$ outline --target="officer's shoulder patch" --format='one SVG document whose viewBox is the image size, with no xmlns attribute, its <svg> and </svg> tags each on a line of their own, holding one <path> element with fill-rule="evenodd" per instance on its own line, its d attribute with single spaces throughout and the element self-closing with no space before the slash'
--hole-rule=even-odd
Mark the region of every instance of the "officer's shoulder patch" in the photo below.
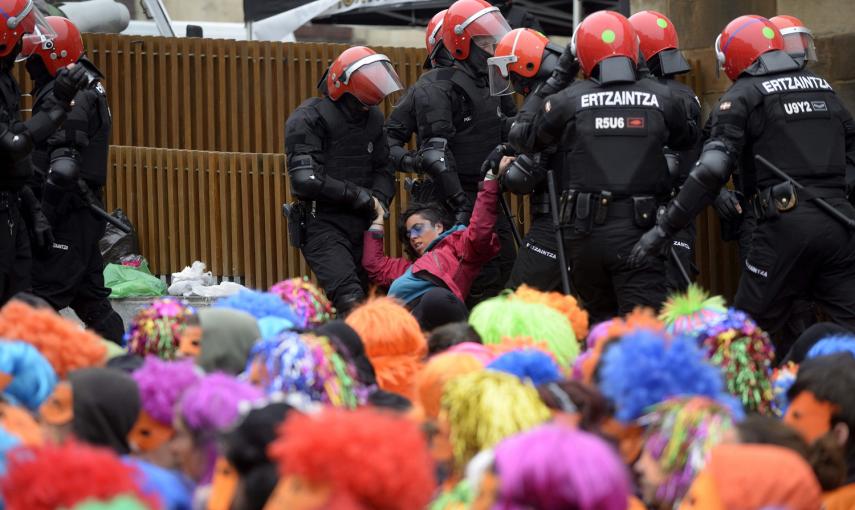
<svg viewBox="0 0 855 510">
<path fill-rule="evenodd" d="M 374 146 L 373 142 L 369 142 L 367 148 L 368 154 L 373 153 L 374 147 Z"/>
<path fill-rule="evenodd" d="M 544 108 L 545 112 L 550 112 L 551 110 L 551 101 L 546 101 L 545 105 L 544 103 Z"/>
<path fill-rule="evenodd" d="M 732 103 L 729 101 L 724 101 L 720 103 L 719 108 L 720 111 L 725 111 L 729 110 L 732 106 Z"/>
</svg>

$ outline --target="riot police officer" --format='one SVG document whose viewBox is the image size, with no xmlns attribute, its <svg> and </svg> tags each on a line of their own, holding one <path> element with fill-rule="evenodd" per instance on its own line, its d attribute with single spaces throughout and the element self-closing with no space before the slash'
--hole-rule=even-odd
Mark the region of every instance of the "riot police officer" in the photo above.
<svg viewBox="0 0 855 510">
<path fill-rule="evenodd" d="M 357 46 L 344 51 L 331 65 L 321 82 L 323 97 L 307 99 L 292 113 L 286 124 L 286 148 L 291 189 L 300 202 L 288 213 L 292 244 L 297 245 L 322 286 L 340 313 L 346 313 L 365 297 L 366 278 L 361 266 L 362 238 L 375 216 L 375 206 L 378 202 L 386 209 L 394 195 L 394 176 L 389 163 L 387 138 L 383 127 L 384 117 L 377 105 L 388 95 L 403 88 L 388 58 L 365 47 Z"/>
<path fill-rule="evenodd" d="M 487 72 L 487 62 L 500 38 L 510 30 L 499 9 L 482 0 L 458 0 L 447 9 L 441 30 L 443 46 L 454 59 L 453 65 L 427 73 L 413 91 L 418 137 L 420 144 L 416 157 L 402 159 L 401 170 L 422 172 L 431 178 L 432 184 L 414 197 L 420 202 L 443 201 L 453 212 L 457 223 L 467 223 L 482 176 L 481 165 L 489 153 L 503 140 L 507 126 L 501 115 L 512 116 L 516 113 L 510 98 L 503 102 L 490 95 Z M 502 290 L 516 253 L 508 222 L 503 218 L 496 224 L 503 245 L 499 257 L 485 267 L 471 289 L 468 306 Z"/>
<path fill-rule="evenodd" d="M 62 127 L 45 142 L 36 146 L 32 158 L 40 188 L 44 186 L 44 208 L 51 223 L 55 242 L 46 253 L 34 258 L 32 278 L 34 293 L 48 302 L 57 310 L 70 306 L 87 326 L 109 340 L 121 344 L 125 325 L 109 303 L 110 290 L 104 286 L 104 262 L 98 245 L 107 224 L 88 209 L 90 204 L 100 204 L 107 173 L 109 142 L 112 120 L 101 73 L 84 55 L 83 41 L 77 28 L 65 17 L 47 17 L 47 21 L 57 35 L 49 44 L 36 45 L 27 61 L 27 69 L 35 84 L 33 112 L 37 114 L 45 107 L 45 99 L 54 90 L 56 74 L 72 62 L 86 69 L 90 77 L 89 85 L 75 95 L 73 107 Z M 57 179 L 58 173 L 46 179 L 51 168 L 66 173 Z M 63 183 L 71 184 L 70 189 L 63 189 Z"/>
<path fill-rule="evenodd" d="M 676 29 L 670 19 L 658 12 L 646 9 L 631 16 L 629 20 L 638 35 L 641 52 L 650 73 L 661 83 L 669 88 L 675 97 L 682 100 L 688 115 L 687 122 L 698 132 L 698 136 L 691 148 L 684 151 L 673 151 L 668 149 L 666 155 L 672 175 L 672 186 L 677 190 L 683 185 L 700 153 L 702 142 L 700 135 L 701 115 L 700 103 L 695 93 L 690 87 L 675 79 L 677 75 L 687 73 L 691 68 L 679 49 L 679 42 Z M 676 235 L 672 242 L 672 248 L 666 254 L 666 268 L 669 291 L 684 291 L 689 283 L 686 276 L 692 279 L 696 276 L 697 270 L 694 263 L 695 225 L 692 223 Z"/>
<path fill-rule="evenodd" d="M 530 166 L 523 165 L 523 158 L 519 158 L 503 176 L 502 183 L 506 190 L 523 195 L 531 195 L 532 221 L 518 253 L 506 286 L 512 289 L 524 284 L 546 291 L 555 290 L 562 280 L 561 270 L 562 262 L 550 207 L 549 185 L 546 179 L 548 171 L 547 166 L 552 170 L 557 189 L 561 189 L 560 181 L 563 176 L 562 166 L 566 155 L 562 150 L 551 154 L 539 154 L 536 165 L 532 159 Z M 526 97 L 551 76 L 562 53 L 562 48 L 550 43 L 547 37 L 533 29 L 514 29 L 503 37 L 497 46 L 495 56 L 488 59 L 491 95 L 506 95 L 517 93 Z M 492 164 L 498 165 L 498 158 L 489 158 Z M 507 153 L 508 149 L 500 148 L 500 153 Z M 566 259 L 563 263 L 566 272 Z"/>
<path fill-rule="evenodd" d="M 32 246 L 36 250 L 45 250 L 52 246 L 53 240 L 49 223 L 42 211 L 40 202 L 27 184 L 32 176 L 31 152 L 34 145 L 46 140 L 64 120 L 77 91 L 86 85 L 87 77 L 82 65 L 58 71 L 53 91 L 45 97 L 42 110 L 23 123 L 20 113 L 20 88 L 11 72 L 16 59 L 28 56 L 22 49 L 25 35 L 32 44 L 28 45 L 28 51 L 39 45 L 49 45 L 55 34 L 36 8 L 31 0 L 0 0 L 0 10 L 4 15 L 5 22 L 0 25 L 0 154 L 4 171 L 0 173 L 0 234 L 0 305 L 16 293 L 31 289 Z"/>
<path fill-rule="evenodd" d="M 737 162 L 754 177 L 751 187 L 757 190 L 749 200 L 755 211 L 756 221 L 734 304 L 752 315 L 764 329 L 774 331 L 784 322 L 794 300 L 802 295 L 818 302 L 832 321 L 855 329 L 855 235 L 838 220 L 841 212 L 852 218 L 855 212 L 845 199 L 846 154 L 855 147 L 855 123 L 827 81 L 804 69 L 785 52 L 784 40 L 773 23 L 759 16 L 742 16 L 729 23 L 716 40 L 715 49 L 720 66 L 734 83 L 720 99 L 712 114 L 711 136 L 684 187 L 654 228 L 644 235 L 633 250 L 632 263 L 638 263 L 661 248 L 673 234 L 690 222 L 704 206 L 712 202 Z M 789 177 L 805 188 L 798 190 Z M 790 176 L 784 180 L 781 170 Z M 754 156 L 762 156 L 769 164 Z"/>
<path fill-rule="evenodd" d="M 638 39 L 629 21 L 617 12 L 601 11 L 588 16 L 576 29 L 569 49 L 578 59 L 586 80 L 577 82 L 540 101 L 528 101 L 523 109 L 537 114 L 531 121 L 525 114 L 511 128 L 510 141 L 518 151 L 532 153 L 557 145 L 566 146 L 567 188 L 563 194 L 561 208 L 568 254 L 573 270 L 572 278 L 575 289 L 594 322 L 632 310 L 638 304 L 658 308 L 666 295 L 665 271 L 663 258 L 652 258 L 642 267 L 631 267 L 625 262 L 630 250 L 646 229 L 653 225 L 658 207 L 668 199 L 671 184 L 663 146 L 681 150 L 694 143 L 696 133 L 687 122 L 683 104 L 663 85 L 647 78 L 638 79 Z M 559 87 L 555 79 L 554 75 L 541 88 L 550 91 Z M 543 92 L 535 92 L 535 98 L 542 98 Z M 570 59 L 562 54 L 562 62 Z"/>
</svg>

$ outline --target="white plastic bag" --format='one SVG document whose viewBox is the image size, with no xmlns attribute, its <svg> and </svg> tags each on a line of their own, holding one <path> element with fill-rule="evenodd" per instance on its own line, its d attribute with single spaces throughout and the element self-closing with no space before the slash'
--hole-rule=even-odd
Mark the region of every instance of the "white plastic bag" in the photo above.
<svg viewBox="0 0 855 510">
<path fill-rule="evenodd" d="M 216 280 L 210 271 L 206 272 L 206 264 L 200 261 L 194 261 L 192 265 L 186 267 L 180 272 L 172 274 L 172 285 L 167 289 L 168 294 L 175 296 L 190 296 L 195 286 L 211 286 L 216 284 Z"/>
</svg>

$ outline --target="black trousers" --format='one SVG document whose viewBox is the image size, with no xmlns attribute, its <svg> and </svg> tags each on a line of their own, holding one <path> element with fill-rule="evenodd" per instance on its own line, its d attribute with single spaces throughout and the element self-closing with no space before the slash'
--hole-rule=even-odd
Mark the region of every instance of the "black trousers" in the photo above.
<svg viewBox="0 0 855 510">
<path fill-rule="evenodd" d="M 0 192 L 0 307 L 17 293 L 31 290 L 31 267 L 32 261 L 30 240 L 27 228 L 22 218 L 16 193 L 10 192 Z"/>
<path fill-rule="evenodd" d="M 468 316 L 468 310 L 463 302 L 458 299 L 451 291 L 445 288 L 438 287 L 432 289 L 407 305 L 419 323 L 422 330 L 427 332 L 449 323 L 466 321 Z"/>
<path fill-rule="evenodd" d="M 584 308 L 589 312 L 591 325 L 630 312 L 637 306 L 646 306 L 658 310 L 667 294 L 664 256 L 649 257 L 641 267 L 632 268 L 625 262 L 632 248 L 646 230 L 636 226 L 631 218 L 609 218 L 603 225 L 594 225 L 590 233 L 586 234 L 577 232 L 570 227 L 565 233 L 566 252 L 572 267 L 572 282 Z"/>
<path fill-rule="evenodd" d="M 750 314 L 762 328 L 772 332 L 780 330 L 789 319 L 795 303 L 799 301 L 814 301 L 820 306 L 831 321 L 855 331 L 855 234 L 834 220 L 811 203 L 804 201 L 791 211 L 782 214 L 776 219 L 758 222 L 753 229 L 734 305 Z M 827 200 L 849 217 L 855 217 L 855 209 L 844 198 Z"/>
<path fill-rule="evenodd" d="M 39 254 L 34 258 L 32 275 L 33 293 L 47 301 L 55 310 L 71 307 L 86 326 L 105 338 L 121 345 L 124 332 L 124 324 L 120 316 L 113 309 L 108 298 L 111 291 L 105 287 L 103 273 L 105 265 L 99 247 L 99 242 L 104 233 L 106 222 L 96 217 L 86 207 L 78 205 L 53 220 L 52 228 L 55 239 L 53 246 L 44 254 Z"/>
<path fill-rule="evenodd" d="M 320 285 L 340 314 L 345 314 L 357 304 L 365 299 L 368 279 L 361 263 L 363 244 L 363 234 L 369 225 L 366 219 L 348 215 L 332 215 L 324 216 L 319 213 L 317 217 L 308 219 L 306 227 L 305 238 L 301 251 L 307 263 L 316 276 Z"/>
<path fill-rule="evenodd" d="M 673 252 L 669 249 L 666 255 L 666 268 L 667 286 L 669 294 L 677 292 L 685 292 L 689 284 L 680 269 L 677 262 L 674 259 L 675 254 L 690 280 L 694 282 L 699 272 L 694 261 L 694 251 L 696 236 L 696 229 L 693 221 L 689 226 L 677 233 L 672 242 Z"/>
<path fill-rule="evenodd" d="M 561 290 L 561 274 L 559 265 L 557 240 L 552 223 L 551 214 L 540 214 L 535 216 L 519 251 L 506 286 L 507 288 L 514 289 L 524 284 L 542 291 L 548 291 Z"/>
</svg>

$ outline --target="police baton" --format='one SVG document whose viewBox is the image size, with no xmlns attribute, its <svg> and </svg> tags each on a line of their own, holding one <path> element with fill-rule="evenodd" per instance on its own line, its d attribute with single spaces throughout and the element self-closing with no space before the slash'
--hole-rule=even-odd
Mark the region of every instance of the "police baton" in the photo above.
<svg viewBox="0 0 855 510">
<path fill-rule="evenodd" d="M 691 286 L 693 283 L 685 267 L 680 259 L 677 254 L 673 244 L 670 247 L 670 254 L 674 262 L 682 276 L 687 286 Z"/>
<path fill-rule="evenodd" d="M 559 218 L 557 192 L 554 177 L 554 171 L 549 169 L 546 176 L 547 180 L 550 205 L 553 226 L 556 237 L 558 257 L 559 269 L 561 277 L 562 289 L 565 295 L 572 295 L 572 289 L 569 274 L 569 267 L 567 261 L 562 231 Z"/>
<path fill-rule="evenodd" d="M 126 234 L 130 234 L 132 231 L 131 227 L 127 225 L 118 219 L 112 216 L 103 209 L 92 203 L 87 203 L 89 210 L 96 216 L 111 224 Z"/>
<path fill-rule="evenodd" d="M 505 198 L 504 194 L 500 190 L 499 199 L 500 206 L 510 225 L 512 235 L 517 246 L 519 249 L 522 245 L 522 238 L 520 233 L 518 230 L 513 216 L 512 216 L 510 208 Z"/>
<path fill-rule="evenodd" d="M 848 228 L 855 230 L 855 219 L 851 218 L 833 206 L 824 199 L 820 197 L 811 197 L 807 189 L 770 161 L 760 155 L 755 155 L 755 159 L 761 163 L 780 178 L 791 183 L 795 188 L 806 192 L 806 199 L 815 203 L 818 208 Z"/>
</svg>

